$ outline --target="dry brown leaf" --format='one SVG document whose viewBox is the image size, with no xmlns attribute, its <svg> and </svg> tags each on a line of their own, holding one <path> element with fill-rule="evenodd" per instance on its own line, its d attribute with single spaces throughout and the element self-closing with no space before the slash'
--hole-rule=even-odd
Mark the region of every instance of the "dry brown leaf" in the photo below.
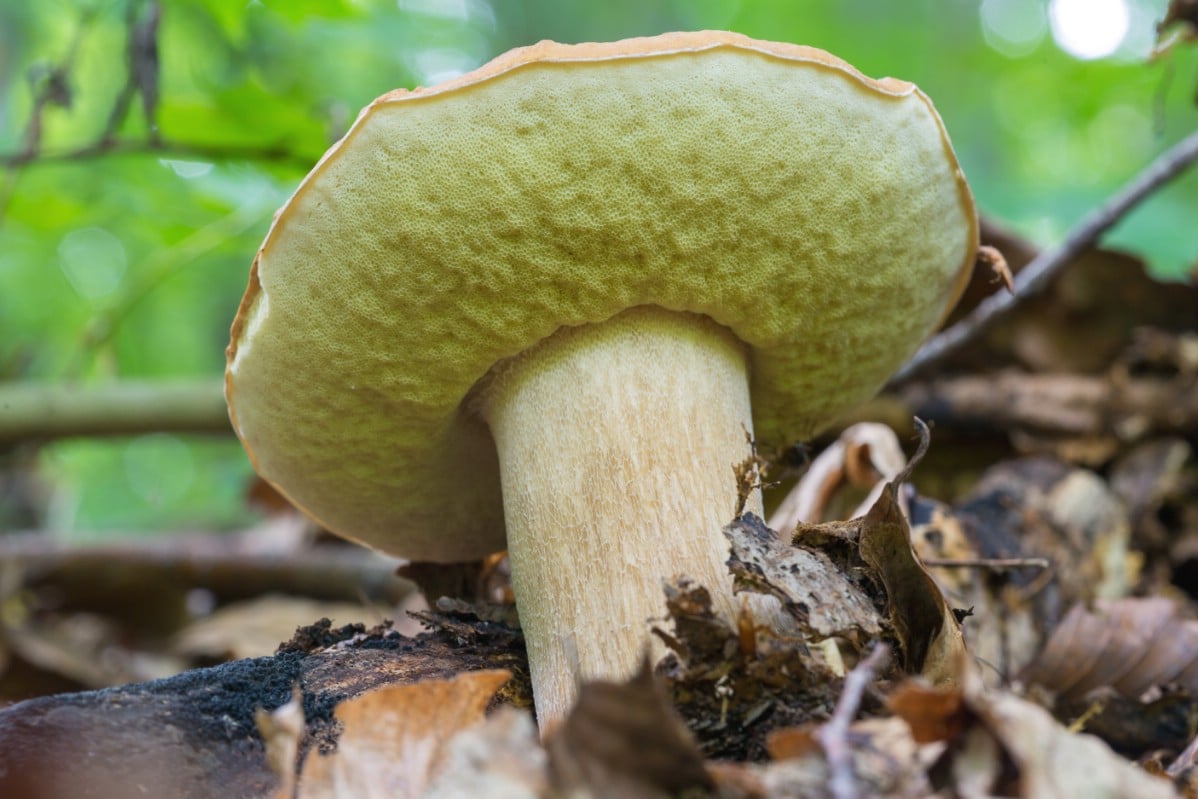
<svg viewBox="0 0 1198 799">
<path fill-rule="evenodd" d="M 1075 601 L 1101 597 L 1114 598 L 1126 595 L 1136 576 L 1138 557 L 1129 552 L 1130 524 L 1124 505 L 1103 480 L 1090 470 L 1075 468 L 1052 457 L 1028 457 L 1002 462 L 986 471 L 964 502 L 958 504 L 958 514 L 971 525 L 980 550 L 986 553 L 1004 553 L 1043 556 L 1058 566 L 1052 575 L 1063 597 L 1062 609 Z M 1051 627 L 1058 619 L 1049 618 Z"/>
<path fill-rule="evenodd" d="M 1022 680 L 1044 686 L 1066 698 L 1078 698 L 1097 688 L 1111 687 L 1127 698 L 1137 698 L 1152 688 L 1173 683 L 1184 686 L 1193 695 L 1198 695 L 1198 621 L 1179 618 L 1179 609 L 1173 601 L 1163 598 L 1134 598 L 1125 600 L 1097 601 L 1092 610 L 1079 603 L 1071 609 L 1051 636 L 1039 657 L 1022 675 Z"/>
<path fill-rule="evenodd" d="M 754 515 L 746 513 L 723 530 L 733 548 L 728 568 L 733 572 L 736 591 L 751 591 L 775 596 L 781 601 L 785 610 L 793 616 L 801 629 L 819 639 L 835 636 L 849 636 L 858 631 L 872 636 L 881 632 L 880 618 L 869 596 L 822 551 L 799 544 L 792 546 L 780 540 L 777 534 Z"/>
<path fill-rule="evenodd" d="M 275 794 L 276 799 L 292 799 L 295 795 L 296 769 L 301 745 L 306 729 L 301 693 L 296 688 L 291 700 L 272 711 L 259 707 L 255 712 L 255 722 L 264 744 L 267 762 L 271 770 L 279 779 L 279 786 Z"/>
<path fill-rule="evenodd" d="M 991 794 L 1014 787 L 1016 796 L 1037 799 L 1085 797 L 1089 799 L 1168 799 L 1178 796 L 1169 781 L 1151 775 L 1117 755 L 1095 736 L 1068 732 L 1044 709 L 1007 693 L 985 692 L 978 686 L 966 690 L 967 705 L 1001 747 L 1003 753 L 979 757 L 967 768 L 959 762 L 953 770 L 959 784 L 971 776 L 986 775 L 990 782 L 984 786 L 984 793 Z M 1001 780 L 1001 757 L 1009 758 L 1018 774 L 1013 781 Z M 977 738 L 980 731 L 975 728 L 969 732 Z"/>
<path fill-rule="evenodd" d="M 899 490 L 930 446 L 930 431 L 921 420 L 915 419 L 921 438 L 918 450 L 905 466 L 884 488 L 862 521 L 858 544 L 861 557 L 885 587 L 890 619 L 903 650 L 904 669 L 909 673 L 918 673 L 936 685 L 952 684 L 961 677 L 960 670 L 971 667 L 960 624 L 937 584 L 920 562 L 914 551 L 910 529 L 899 498 Z"/>
<path fill-rule="evenodd" d="M 558 794 L 573 797 L 608 797 L 624 799 L 657 799 L 675 795 L 688 790 L 706 790 L 712 787 L 711 777 L 706 772 L 702 756 L 691 733 L 672 707 L 646 662 L 637 675 L 625 683 L 598 681 L 582 685 L 577 705 L 548 742 L 551 781 Z"/>
<path fill-rule="evenodd" d="M 899 484 L 898 480 L 888 484 L 865 518 L 861 530 L 860 549 L 862 558 L 874 569 L 886 589 L 891 620 L 903 649 L 904 667 L 907 672 L 920 674 L 936 685 L 953 684 L 960 676 L 958 672 L 962 664 L 969 662 L 960 625 L 936 583 L 919 561 L 913 550 L 909 526 L 899 507 L 897 493 Z"/>
<path fill-rule="evenodd" d="M 311 753 L 303 766 L 299 795 L 300 799 L 394 799 L 421 797 L 441 768 L 450 741 L 457 732 L 482 722 L 485 710 L 498 689 L 511 677 L 504 669 L 464 673 L 448 680 L 433 680 L 375 690 L 338 705 L 335 716 L 344 726 L 335 751 L 328 755 Z"/>
<path fill-rule="evenodd" d="M 906 724 L 897 718 L 863 720 L 853 724 L 849 732 L 853 745 L 850 752 L 853 783 L 846 795 L 861 797 L 885 797 L 889 799 L 927 799 L 933 792 L 919 758 L 919 752 Z M 830 787 L 831 772 L 820 746 L 816 745 L 804 753 L 766 764 L 744 764 L 726 763 L 710 767 L 718 788 L 718 796 L 739 799 L 827 799 L 836 795 Z M 797 742 L 802 734 L 795 732 Z"/>
<path fill-rule="evenodd" d="M 714 794 L 722 799 L 768 799 L 767 788 L 759 775 L 760 767 L 732 761 L 712 761 L 707 767 L 715 785 Z"/>
<path fill-rule="evenodd" d="M 536 727 L 529 713 L 502 706 L 479 725 L 463 730 L 452 737 L 446 747 L 442 767 L 423 795 L 421 799 L 460 799 L 465 796 L 480 799 L 539 799 L 548 795 L 547 754 L 540 744 Z"/>
<path fill-rule="evenodd" d="M 815 734 L 817 727 L 813 725 L 799 727 L 788 727 L 772 731 L 767 738 L 767 748 L 770 758 L 774 760 L 781 760 L 804 757 L 822 750 Z"/>
<path fill-rule="evenodd" d="M 887 707 L 910 726 L 914 740 L 920 744 L 951 740 L 963 732 L 968 722 L 963 693 L 959 687 L 947 688 L 935 688 L 914 680 L 909 680 L 896 688 L 886 699 Z"/>
</svg>

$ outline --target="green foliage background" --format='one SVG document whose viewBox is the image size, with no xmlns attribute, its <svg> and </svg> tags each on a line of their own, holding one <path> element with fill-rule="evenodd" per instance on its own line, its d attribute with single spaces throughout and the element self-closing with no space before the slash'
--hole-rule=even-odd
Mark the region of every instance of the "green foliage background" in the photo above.
<svg viewBox="0 0 1198 799">
<path fill-rule="evenodd" d="M 555 0 L 172 0 L 162 3 L 156 69 L 142 70 L 142 87 L 154 91 L 155 140 L 138 95 L 104 141 L 117 98 L 130 83 L 130 32 L 155 9 L 147 0 L 0 0 L 0 298 L 0 379 L 73 381 L 220 375 L 228 326 L 244 287 L 248 265 L 275 209 L 364 104 L 380 93 L 472 68 L 508 48 L 548 38 L 564 41 L 604 40 L 676 29 L 719 28 L 826 48 L 874 76 L 892 75 L 917 82 L 937 103 L 984 213 L 1047 245 L 1170 144 L 1197 127 L 1198 56 L 1182 49 L 1151 65 L 1143 63 L 1165 0 L 1133 0 L 1131 34 L 1113 58 L 1082 62 L 1062 52 L 1045 29 L 1045 0 L 709 0 L 562 2 Z M 57 531 L 232 526 L 248 521 L 241 495 L 250 470 L 236 442 L 154 435 L 119 441 L 66 441 L 18 456 L 36 471 L 44 497 L 41 522 Z M 1110 240 L 1143 255 L 1161 277 L 1178 278 L 1198 260 L 1198 177 L 1190 175 L 1174 183 L 1121 225 Z M 1013 45 L 982 23 L 998 8 L 1017 29 L 1041 32 Z"/>
</svg>

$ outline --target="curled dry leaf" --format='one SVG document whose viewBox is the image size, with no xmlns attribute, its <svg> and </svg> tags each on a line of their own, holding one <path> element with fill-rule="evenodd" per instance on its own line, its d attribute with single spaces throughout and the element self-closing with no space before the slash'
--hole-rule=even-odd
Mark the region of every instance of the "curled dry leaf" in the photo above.
<svg viewBox="0 0 1198 799">
<path fill-rule="evenodd" d="M 887 484 L 863 520 L 859 542 L 861 557 L 874 571 L 886 590 L 890 619 L 902 646 L 905 670 L 909 673 L 919 673 L 934 684 L 950 684 L 960 678 L 959 670 L 972 662 L 967 653 L 959 622 L 937 584 L 920 562 L 913 549 L 909 525 L 900 508 L 899 488 L 926 451 L 930 440 L 927 429 L 921 422 L 922 438 L 919 450 L 899 475 Z"/>
<path fill-rule="evenodd" d="M 977 257 L 977 265 L 989 270 L 993 274 L 993 282 L 1001 282 L 1006 291 L 1013 295 L 1015 291 L 1013 276 L 1010 268 L 1000 250 L 990 245 L 982 245 L 978 248 Z"/>
<path fill-rule="evenodd" d="M 882 629 L 874 604 L 872 586 L 884 586 L 890 621 L 903 649 L 904 667 L 910 673 L 920 673 L 937 684 L 957 679 L 956 670 L 969 661 L 959 623 L 937 584 L 919 561 L 913 549 L 910 529 L 899 498 L 900 487 L 928 448 L 930 437 L 925 425 L 917 420 L 922 436 L 919 452 L 885 484 L 864 517 L 849 522 L 799 525 L 791 546 L 783 545 L 772 532 L 752 516 L 743 516 L 725 530 L 734 548 L 729 564 L 738 588 L 778 596 L 806 634 L 822 639 L 835 635 L 854 639 L 854 633 L 878 634 Z M 849 555 L 849 563 L 836 563 L 817 546 L 832 544 L 840 551 L 847 542 L 856 542 L 856 552 Z"/>
<path fill-rule="evenodd" d="M 1139 697 L 1151 688 L 1173 684 L 1183 686 L 1193 695 L 1198 695 L 1198 620 L 1179 618 L 1179 608 L 1173 601 L 1163 598 L 1131 598 L 1111 601 L 1097 601 L 1092 610 L 1078 603 L 1067 614 L 1050 638 L 1040 656 L 1023 674 L 1024 681 L 1044 686 L 1066 698 L 1078 698 L 1097 688 L 1111 687 L 1128 698 Z"/>
<path fill-rule="evenodd" d="M 846 428 L 835 442 L 814 459 L 806 472 L 782 501 L 769 520 L 769 528 L 784 532 L 793 531 L 798 524 L 819 522 L 831 516 L 855 517 L 864 514 L 880 492 L 883 485 L 894 478 L 905 466 L 906 460 L 896 435 L 890 427 L 878 423 L 862 422 Z M 837 513 L 832 509 L 833 499 L 846 488 L 857 489 L 857 508 L 850 513 Z"/>
<path fill-rule="evenodd" d="M 303 766 L 298 795 L 302 799 L 397 799 L 421 797 L 443 766 L 451 739 L 460 731 L 480 723 L 495 693 L 510 677 L 510 673 L 502 670 L 463 673 L 449 680 L 433 680 L 378 689 L 342 703 L 335 714 L 344 727 L 334 752 L 327 754 L 311 753 Z"/>
</svg>

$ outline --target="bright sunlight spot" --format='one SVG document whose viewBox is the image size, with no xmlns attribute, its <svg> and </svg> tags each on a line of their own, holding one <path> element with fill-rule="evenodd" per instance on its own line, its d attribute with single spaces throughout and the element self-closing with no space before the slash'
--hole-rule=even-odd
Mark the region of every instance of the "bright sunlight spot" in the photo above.
<svg viewBox="0 0 1198 799">
<path fill-rule="evenodd" d="M 1080 59 L 1096 59 L 1110 55 L 1116 51 L 1128 33 L 1130 21 L 1130 14 L 1126 0 L 1050 0 L 1049 18 L 1054 39 L 1063 50 Z"/>
</svg>

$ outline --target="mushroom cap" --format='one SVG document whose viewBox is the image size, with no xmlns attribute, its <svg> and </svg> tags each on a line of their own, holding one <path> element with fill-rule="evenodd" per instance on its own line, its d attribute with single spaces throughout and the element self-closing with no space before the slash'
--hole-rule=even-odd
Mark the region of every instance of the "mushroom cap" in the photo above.
<svg viewBox="0 0 1198 799">
<path fill-rule="evenodd" d="M 809 437 L 841 411 L 873 394 L 953 306 L 969 274 L 978 242 L 976 209 L 938 114 L 915 85 L 893 79 L 872 80 L 824 51 L 721 32 L 696 32 L 581 46 L 546 42 L 509 52 L 477 70 L 431 88 L 390 92 L 366 107 L 343 139 L 328 151 L 277 215 L 250 271 L 249 286 L 232 327 L 225 384 L 231 419 L 258 472 L 314 519 L 342 536 L 415 560 L 463 561 L 504 547 L 504 527 L 497 454 L 488 429 L 465 399 L 488 370 L 564 327 L 597 323 L 640 304 L 705 315 L 734 332 L 749 348 L 754 425 L 758 441 L 769 445 Z"/>
</svg>

